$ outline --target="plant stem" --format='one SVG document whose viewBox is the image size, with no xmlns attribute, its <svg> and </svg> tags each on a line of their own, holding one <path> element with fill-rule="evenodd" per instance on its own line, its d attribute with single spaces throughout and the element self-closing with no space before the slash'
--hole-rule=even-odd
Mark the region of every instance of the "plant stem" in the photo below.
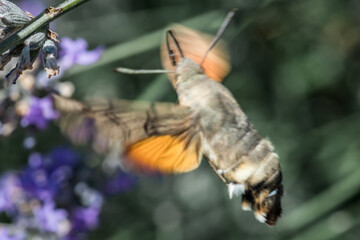
<svg viewBox="0 0 360 240">
<path fill-rule="evenodd" d="M 0 54 L 2 54 L 7 50 L 11 48 L 19 43 L 23 41 L 33 33 L 42 27 L 54 20 L 58 17 L 74 8 L 90 0 L 65 0 L 59 4 L 55 7 L 47 9 L 33 19 L 23 27 L 13 33 L 8 37 L 1 42 L 0 43 Z"/>
</svg>

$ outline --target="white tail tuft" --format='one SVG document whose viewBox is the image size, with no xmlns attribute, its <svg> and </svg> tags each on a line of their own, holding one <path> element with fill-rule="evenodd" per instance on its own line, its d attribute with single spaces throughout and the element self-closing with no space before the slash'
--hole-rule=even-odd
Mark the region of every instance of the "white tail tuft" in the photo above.
<svg viewBox="0 0 360 240">
<path fill-rule="evenodd" d="M 233 195 L 238 196 L 245 193 L 245 188 L 244 184 L 239 184 L 229 183 L 228 188 L 229 194 L 229 198 L 232 199 Z"/>
<path fill-rule="evenodd" d="M 263 223 L 265 223 L 266 219 L 266 214 L 262 214 L 258 212 L 255 212 L 254 214 L 256 219 L 260 222 Z"/>
</svg>

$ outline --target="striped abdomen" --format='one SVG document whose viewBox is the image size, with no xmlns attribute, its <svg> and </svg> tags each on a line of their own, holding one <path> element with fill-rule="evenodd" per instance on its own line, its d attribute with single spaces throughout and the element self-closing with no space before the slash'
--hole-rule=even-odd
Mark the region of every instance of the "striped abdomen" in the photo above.
<svg viewBox="0 0 360 240">
<path fill-rule="evenodd" d="M 241 194 L 243 198 L 242 206 L 244 210 L 248 210 L 253 209 L 257 219 L 262 222 L 266 222 L 270 225 L 274 225 L 281 212 L 280 199 L 283 193 L 282 178 L 278 157 L 270 141 L 262 138 L 245 117 L 244 122 L 239 123 L 237 128 L 226 126 L 212 136 L 209 135 L 204 132 L 203 137 L 203 152 L 216 172 L 228 186 L 230 197 Z"/>
<path fill-rule="evenodd" d="M 270 141 L 262 138 L 245 116 L 241 111 L 241 116 L 235 117 L 237 120 L 242 119 L 236 124 L 223 122 L 221 129 L 212 135 L 203 131 L 203 151 L 209 162 L 217 173 L 229 187 L 229 191 L 230 197 L 241 194 L 243 198 L 242 206 L 244 210 L 254 209 L 255 217 L 261 222 L 265 222 L 273 226 L 281 213 L 281 208 L 280 199 L 283 193 L 282 178 L 278 155 L 274 153 L 274 149 Z"/>
<path fill-rule="evenodd" d="M 178 85 L 177 90 L 181 104 L 191 107 L 198 122 L 198 128 L 202 137 L 202 145 L 203 153 L 217 173 L 228 186 L 230 195 L 243 195 L 243 210 L 253 209 L 256 217 L 259 221 L 274 225 L 281 212 L 280 199 L 283 192 L 283 187 L 281 181 L 281 172 L 277 154 L 276 154 L 270 141 L 262 138 L 254 128 L 229 91 L 222 85 L 208 78 L 204 75 L 197 75 L 187 82 L 184 82 Z"/>
</svg>

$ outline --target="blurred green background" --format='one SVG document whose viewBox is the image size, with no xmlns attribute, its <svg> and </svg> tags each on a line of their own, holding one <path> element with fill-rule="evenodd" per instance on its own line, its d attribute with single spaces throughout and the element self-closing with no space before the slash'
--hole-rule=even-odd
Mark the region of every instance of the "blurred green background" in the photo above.
<svg viewBox="0 0 360 240">
<path fill-rule="evenodd" d="M 141 176 L 137 187 L 108 201 L 101 214 L 100 227 L 89 235 L 89 239 L 104 239 L 108 240 L 129 239 L 303 239 L 360 239 L 360 37 L 360 2 L 356 0 L 200 0 L 196 1 L 166 0 L 93 0 L 56 20 L 56 30 L 60 35 L 74 38 L 83 37 L 88 41 L 91 48 L 100 44 L 106 47 L 105 55 L 95 66 L 75 67 L 62 79 L 75 83 L 75 99 L 98 96 L 157 101 L 176 101 L 176 95 L 165 75 L 122 75 L 112 72 L 113 68 L 120 66 L 133 68 L 160 69 L 159 47 L 165 26 L 174 22 L 214 35 L 230 8 L 239 8 L 238 13 L 223 37 L 230 49 L 232 70 L 224 82 L 262 136 L 270 138 L 279 154 L 284 177 L 285 195 L 283 199 L 283 215 L 276 227 L 272 228 L 257 222 L 252 213 L 241 211 L 241 198 L 229 199 L 226 187 L 204 160 L 199 169 L 184 175 L 155 177 Z M 1 143 L 1 167 L 2 171 L 25 165 L 28 153 L 15 143 L 23 136 L 20 130 Z M 46 151 L 63 140 L 57 128 L 53 125 L 54 139 L 39 147 L 38 151 Z M 43 136 L 41 132 L 37 137 L 40 143 Z M 46 1 L 50 5 L 55 5 L 53 1 Z"/>
</svg>

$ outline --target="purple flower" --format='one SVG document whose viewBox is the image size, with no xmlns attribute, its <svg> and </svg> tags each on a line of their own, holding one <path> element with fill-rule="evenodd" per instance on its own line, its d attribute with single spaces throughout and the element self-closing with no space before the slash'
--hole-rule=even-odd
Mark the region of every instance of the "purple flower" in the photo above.
<svg viewBox="0 0 360 240">
<path fill-rule="evenodd" d="M 23 144 L 26 149 L 30 149 L 34 147 L 36 145 L 36 141 L 34 137 L 30 136 L 29 136 L 25 138 L 23 142 Z"/>
<path fill-rule="evenodd" d="M 96 207 L 76 207 L 72 209 L 71 214 L 71 224 L 72 228 L 70 233 L 69 234 L 66 238 L 66 240 L 78 240 L 87 239 L 86 237 L 86 233 L 90 230 L 92 230 L 96 228 L 99 224 L 99 215 L 101 211 L 101 209 Z"/>
<path fill-rule="evenodd" d="M 136 184 L 137 180 L 137 178 L 135 176 L 118 171 L 120 172 L 117 173 L 109 179 L 106 183 L 104 187 L 104 192 L 107 194 L 111 195 L 116 194 L 120 192 L 129 190 L 130 189 Z"/>
<path fill-rule="evenodd" d="M 21 0 L 17 5 L 24 11 L 26 11 L 33 15 L 35 17 L 43 11 L 45 10 L 46 6 L 43 2 L 44 1 L 39 0 L 33 1 L 35 0 Z M 55 22 L 51 22 L 50 25 L 50 29 L 54 29 L 55 27 Z"/>
<path fill-rule="evenodd" d="M 76 230 L 81 232 L 82 231 L 92 230 L 98 226 L 99 222 L 98 220 L 101 209 L 99 208 L 90 207 L 86 208 L 82 207 L 77 207 L 79 208 L 75 208 L 72 212 L 72 222 Z"/>
<path fill-rule="evenodd" d="M 52 98 L 48 96 L 43 98 L 32 97 L 30 101 L 30 105 L 28 113 L 22 118 L 21 123 L 22 126 L 25 127 L 29 125 L 35 125 L 38 129 L 43 130 L 48 126 L 49 121 L 58 118 L 59 114 L 58 112 L 53 109 L 52 100 Z"/>
<path fill-rule="evenodd" d="M 103 46 L 99 46 L 93 50 L 87 51 L 88 45 L 85 39 L 80 38 L 73 40 L 67 37 L 61 38 L 60 47 L 57 63 L 60 68 L 59 74 L 57 76 L 50 79 L 47 76 L 45 72 L 40 72 L 37 77 L 37 83 L 39 87 L 47 87 L 53 79 L 58 79 L 68 70 L 76 64 L 85 65 L 89 65 L 94 63 L 99 60 L 104 50 Z"/>
<path fill-rule="evenodd" d="M 36 152 L 30 155 L 28 160 L 28 164 L 30 168 L 35 168 L 33 169 L 39 168 L 42 164 L 42 157 L 40 153 L 36 153 Z"/>
<path fill-rule="evenodd" d="M 0 211 L 5 211 L 9 213 L 12 213 L 15 209 L 16 204 L 23 198 L 23 194 L 20 181 L 16 175 L 12 173 L 6 173 L 0 180 Z"/>
<path fill-rule="evenodd" d="M 35 16 L 39 14 L 45 9 L 45 5 L 40 1 L 34 1 L 24 0 L 20 2 L 19 2 L 18 6 L 24 11 L 26 11 L 30 13 Z"/>
<path fill-rule="evenodd" d="M 32 169 L 28 168 L 20 175 L 21 183 L 22 186 L 24 190 L 27 193 L 28 197 L 35 198 L 46 201 L 51 200 L 53 199 L 58 190 L 58 186 L 54 183 L 50 181 L 48 174 L 43 168 L 36 169 Z"/>
<path fill-rule="evenodd" d="M 55 147 L 48 155 L 51 160 L 48 164 L 52 169 L 54 169 L 60 166 L 67 165 L 72 166 L 76 165 L 80 162 L 81 158 L 80 156 L 77 152 L 70 148 L 66 147 Z"/>
<path fill-rule="evenodd" d="M 51 232 L 56 233 L 60 236 L 64 236 L 65 235 L 69 232 L 70 228 L 70 226 L 69 222 L 67 218 L 67 212 L 63 209 L 59 209 L 55 208 L 55 206 L 53 202 L 45 202 L 43 206 L 39 206 L 34 209 L 33 211 L 35 218 L 35 220 L 40 229 L 46 232 Z"/>
<path fill-rule="evenodd" d="M 0 178 L 0 211 L 6 212 L 8 216 L 12 218 L 16 231 L 8 228 L 2 232 L 0 227 L 0 239 L 13 240 L 23 240 L 22 235 L 16 235 L 18 231 L 24 233 L 24 237 L 27 231 L 35 231 L 41 234 L 50 234 L 58 239 L 69 240 L 78 240 L 87 239 L 87 233 L 96 228 L 99 224 L 99 217 L 104 201 L 104 194 L 95 187 L 104 186 L 105 180 L 108 192 L 113 193 L 129 189 L 136 182 L 136 178 L 132 176 L 121 172 L 117 174 L 108 182 L 104 175 L 88 167 L 77 152 L 67 147 L 57 147 L 47 154 L 33 153 L 29 156 L 28 162 L 28 166 L 17 174 L 9 173 Z"/>
<path fill-rule="evenodd" d="M 88 45 L 85 39 L 80 38 L 73 40 L 67 37 L 61 39 L 59 56 L 60 56 L 59 64 L 61 71 L 65 71 L 72 67 L 74 64 L 87 65 L 92 64 L 99 60 L 103 52 L 103 47 L 100 46 L 93 50 L 89 51 L 87 49 Z"/>
<path fill-rule="evenodd" d="M 0 239 L 3 240 L 25 240 L 26 238 L 26 234 L 20 229 L 16 228 L 15 232 L 13 233 L 3 226 L 1 227 L 0 228 Z"/>
<path fill-rule="evenodd" d="M 80 157 L 76 152 L 68 148 L 62 147 L 58 147 L 45 156 L 43 156 L 38 153 L 31 154 L 28 161 L 29 167 L 24 170 L 20 176 L 22 186 L 29 196 L 46 201 L 54 199 L 63 188 L 67 186 L 73 174 L 73 169 L 79 162 Z"/>
</svg>

